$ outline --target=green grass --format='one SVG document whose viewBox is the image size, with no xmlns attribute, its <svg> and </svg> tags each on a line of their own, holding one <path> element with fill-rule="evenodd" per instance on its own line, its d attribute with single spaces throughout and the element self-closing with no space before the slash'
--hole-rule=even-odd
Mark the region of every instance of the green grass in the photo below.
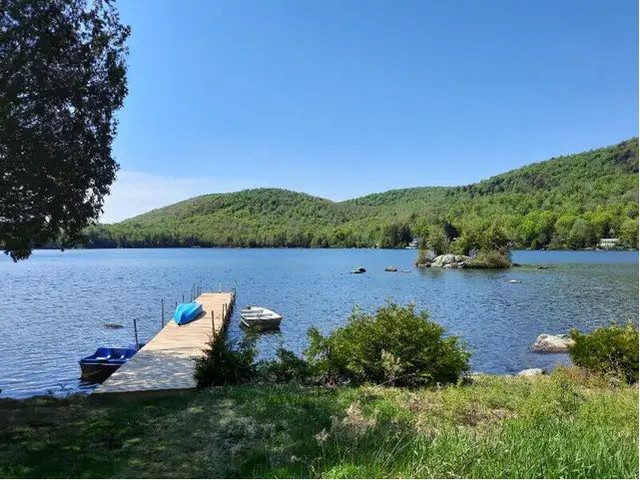
<svg viewBox="0 0 640 480">
<path fill-rule="evenodd" d="M 574 369 L 562 369 L 548 377 L 527 378 L 479 377 L 473 385 L 417 390 L 374 387 L 332 389 L 286 386 L 252 386 L 213 388 L 180 396 L 147 400 L 98 402 L 90 398 L 56 399 L 33 399 L 25 402 L 0 400 L 0 476 L 33 477 L 453 477 L 638 477 L 638 387 L 610 388 L 601 381 L 580 374 Z"/>
</svg>

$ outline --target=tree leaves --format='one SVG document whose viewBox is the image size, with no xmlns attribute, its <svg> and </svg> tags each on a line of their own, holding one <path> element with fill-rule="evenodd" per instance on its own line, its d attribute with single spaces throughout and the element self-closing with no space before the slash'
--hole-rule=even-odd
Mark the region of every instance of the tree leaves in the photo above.
<svg viewBox="0 0 640 480">
<path fill-rule="evenodd" d="M 111 154 L 111 144 L 116 134 L 117 124 L 114 112 L 121 107 L 126 94 L 126 41 L 130 33 L 129 26 L 122 26 L 112 0 L 0 0 L 0 144 L 0 246 L 15 260 L 28 258 L 34 245 L 56 240 L 63 246 L 77 242 L 83 229 L 101 214 L 104 196 L 108 194 L 118 166 Z"/>
</svg>

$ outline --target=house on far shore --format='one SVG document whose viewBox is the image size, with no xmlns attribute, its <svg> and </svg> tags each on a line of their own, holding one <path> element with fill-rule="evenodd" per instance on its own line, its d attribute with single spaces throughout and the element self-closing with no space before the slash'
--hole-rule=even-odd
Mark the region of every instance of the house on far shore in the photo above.
<svg viewBox="0 0 640 480">
<path fill-rule="evenodd" d="M 620 243 L 620 239 L 618 238 L 601 238 L 598 244 L 598 248 L 608 249 L 617 247 Z"/>
<path fill-rule="evenodd" d="M 407 245 L 406 249 L 417 249 L 419 246 L 419 240 L 416 238 L 415 238 Z"/>
</svg>

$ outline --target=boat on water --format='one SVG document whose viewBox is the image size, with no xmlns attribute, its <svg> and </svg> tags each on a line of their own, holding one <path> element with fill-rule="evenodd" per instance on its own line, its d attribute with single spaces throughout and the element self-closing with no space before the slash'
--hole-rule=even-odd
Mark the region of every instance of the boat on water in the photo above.
<svg viewBox="0 0 640 480">
<path fill-rule="evenodd" d="M 241 323 L 245 326 L 250 328 L 254 327 L 261 330 L 268 329 L 275 329 L 279 328 L 282 317 L 281 315 L 267 308 L 248 305 L 248 306 L 240 310 Z"/>
<path fill-rule="evenodd" d="M 175 322 L 179 325 L 184 325 L 194 320 L 199 317 L 202 312 L 202 305 L 199 303 L 194 301 L 194 302 L 179 304 L 176 309 L 174 314 L 174 318 Z"/>
<path fill-rule="evenodd" d="M 81 378 L 86 381 L 95 382 L 102 382 L 135 355 L 135 354 L 143 345 L 137 346 L 130 346 L 126 348 L 102 347 L 98 348 L 95 353 L 79 360 L 81 371 Z"/>
</svg>

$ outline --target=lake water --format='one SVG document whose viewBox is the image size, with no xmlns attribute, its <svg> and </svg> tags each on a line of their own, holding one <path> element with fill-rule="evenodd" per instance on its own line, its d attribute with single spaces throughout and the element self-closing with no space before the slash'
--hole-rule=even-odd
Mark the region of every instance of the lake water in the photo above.
<svg viewBox="0 0 640 480">
<path fill-rule="evenodd" d="M 258 344 L 262 356 L 269 357 L 280 345 L 299 352 L 306 346 L 306 330 L 314 325 L 326 334 L 344 323 L 356 304 L 368 312 L 390 300 L 401 303 L 414 302 L 419 309 L 427 309 L 434 320 L 446 327 L 448 333 L 461 336 L 473 351 L 472 369 L 496 373 L 511 373 L 527 367 L 549 368 L 569 361 L 564 354 L 538 354 L 530 351 L 530 345 L 540 333 L 564 332 L 573 327 L 586 330 L 614 321 L 638 323 L 638 252 L 513 252 L 513 260 L 523 266 L 505 271 L 414 269 L 415 250 L 204 249 L 147 249 L 38 251 L 27 261 L 15 264 L 3 255 L 0 260 L 0 387 L 2 396 L 22 397 L 66 390 L 89 390 L 93 387 L 80 384 L 77 360 L 100 346 L 130 345 L 134 341 L 132 318 L 137 318 L 141 341 L 150 338 L 159 330 L 161 322 L 160 299 L 165 299 L 167 320 L 176 301 L 188 296 L 194 282 L 207 290 L 237 288 L 237 305 L 254 304 L 272 307 L 284 316 L 280 333 L 262 335 Z M 241 333 L 236 309 L 228 333 L 236 339 Z M 120 323 L 126 327 L 120 330 L 106 330 L 103 323 Z M 362 275 L 348 274 L 356 266 L 364 266 L 368 272 Z M 383 270 L 388 264 L 409 272 L 388 273 Z M 536 265 L 550 265 L 549 269 L 538 269 Z M 507 283 L 512 278 L 522 283 Z"/>
</svg>

